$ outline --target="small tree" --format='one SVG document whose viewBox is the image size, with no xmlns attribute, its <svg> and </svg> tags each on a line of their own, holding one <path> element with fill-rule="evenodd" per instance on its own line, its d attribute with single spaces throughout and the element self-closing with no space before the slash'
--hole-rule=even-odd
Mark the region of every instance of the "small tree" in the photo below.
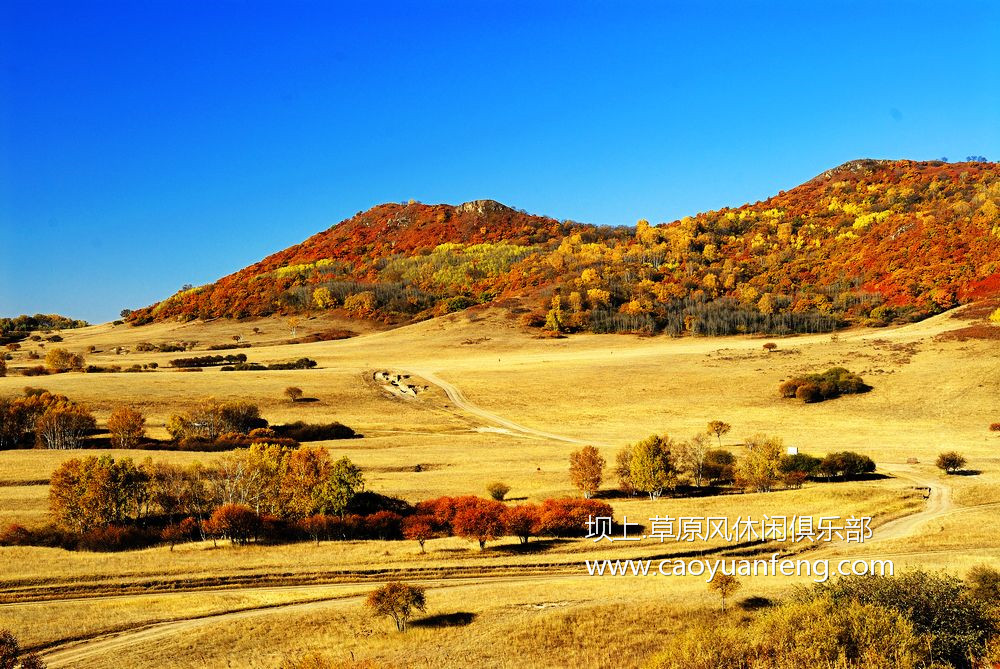
<svg viewBox="0 0 1000 669">
<path fill-rule="evenodd" d="M 722 605 L 722 611 L 725 612 L 726 608 L 726 599 L 741 588 L 742 584 L 735 576 L 722 573 L 717 573 L 709 583 L 709 589 L 720 594 Z"/>
<path fill-rule="evenodd" d="M 297 402 L 303 396 L 303 392 L 301 388 L 291 386 L 284 389 L 284 394 L 293 402 Z"/>
<path fill-rule="evenodd" d="M 675 457 L 676 443 L 668 436 L 654 434 L 631 447 L 631 457 L 629 465 L 629 476 L 631 485 L 636 489 L 648 493 L 651 501 L 659 497 L 665 489 L 673 489 L 677 484 Z"/>
<path fill-rule="evenodd" d="M 588 445 L 570 454 L 570 478 L 573 485 L 579 489 L 587 499 L 591 498 L 600 487 L 603 477 L 603 472 L 606 462 L 597 449 L 593 446 Z"/>
<path fill-rule="evenodd" d="M 319 545 L 321 538 L 327 534 L 330 525 L 328 516 L 321 514 L 313 514 L 298 521 L 297 525 L 301 530 L 305 532 Z"/>
<path fill-rule="evenodd" d="M 357 493 L 363 491 L 365 483 L 361 469 L 347 458 L 343 457 L 335 462 L 327 469 L 325 478 L 315 489 L 314 495 L 319 512 L 340 515 L 342 519 L 346 513 L 348 505 Z"/>
<path fill-rule="evenodd" d="M 517 536 L 522 544 L 527 544 L 531 536 L 537 536 L 541 531 L 541 515 L 538 506 L 530 505 L 519 505 L 506 508 L 502 515 L 502 521 L 507 535 Z"/>
<path fill-rule="evenodd" d="M 225 504 L 214 511 L 210 519 L 210 525 L 218 535 L 229 538 L 232 544 L 245 545 L 258 536 L 261 528 L 261 519 L 250 507 L 240 504 Z"/>
<path fill-rule="evenodd" d="M 287 322 L 291 336 L 293 337 L 297 336 L 297 330 L 301 322 L 299 318 L 294 316 L 288 318 L 286 322 Z"/>
<path fill-rule="evenodd" d="M 682 467 L 693 476 L 696 485 L 701 488 L 706 472 L 707 457 L 711 451 L 709 439 L 707 435 L 699 433 L 679 446 L 679 461 Z"/>
<path fill-rule="evenodd" d="M 963 469 L 967 462 L 966 458 L 954 451 L 938 454 L 936 462 L 936 466 L 948 474 L 952 474 Z"/>
<path fill-rule="evenodd" d="M 493 500 L 499 501 L 503 501 L 510 490 L 510 486 L 502 482 L 493 482 L 487 488 L 487 490 Z"/>
<path fill-rule="evenodd" d="M 84 359 L 82 355 L 72 353 L 66 349 L 60 348 L 54 348 L 47 353 L 45 359 L 46 365 L 52 372 L 62 372 L 82 369 L 84 363 Z"/>
<path fill-rule="evenodd" d="M 457 508 L 451 522 L 454 534 L 472 541 L 477 541 L 482 551 L 487 543 L 504 535 L 504 528 L 501 518 L 506 506 L 496 501 L 472 497 L 465 499 Z"/>
<path fill-rule="evenodd" d="M 781 478 L 780 468 L 783 454 L 782 442 L 780 438 L 758 434 L 747 439 L 745 445 L 746 453 L 738 462 L 736 469 L 737 482 L 743 487 L 758 492 L 769 492 Z"/>
<path fill-rule="evenodd" d="M 146 420 L 142 413 L 126 406 L 119 406 L 113 411 L 108 420 L 108 429 L 111 435 L 112 447 L 124 449 L 133 448 L 145 437 L 145 424 Z"/>
<path fill-rule="evenodd" d="M 762 347 L 765 351 L 769 353 L 778 348 L 777 344 L 773 342 L 766 342 Z"/>
<path fill-rule="evenodd" d="M 418 541 L 421 553 L 425 553 L 425 542 L 430 539 L 436 536 L 434 520 L 431 516 L 424 514 L 415 514 L 405 518 L 402 525 L 403 536 L 407 539 Z"/>
<path fill-rule="evenodd" d="M 635 494 L 636 489 L 632 481 L 631 466 L 633 447 L 632 445 L 627 445 L 616 453 L 615 472 L 619 482 L 619 489 L 631 496 Z"/>
<path fill-rule="evenodd" d="M 731 424 L 718 420 L 708 422 L 707 433 L 714 435 L 718 438 L 720 449 L 722 445 L 721 438 L 730 432 L 732 428 Z"/>
<path fill-rule="evenodd" d="M 420 611 L 425 611 L 426 607 L 425 589 L 400 582 L 391 582 L 369 593 L 365 604 L 377 616 L 391 617 L 394 621 L 398 632 L 405 632 L 407 623 L 415 610 Z"/>
<path fill-rule="evenodd" d="M 49 407 L 37 421 L 35 427 L 36 441 L 47 449 L 72 449 L 79 448 L 87 434 L 96 427 L 96 422 L 92 414 L 83 406 L 58 403 Z"/>
<path fill-rule="evenodd" d="M 995 422 L 997 423 L 992 423 L 989 427 L 990 431 L 996 432 L 1000 432 L 1000 422 Z"/>
</svg>

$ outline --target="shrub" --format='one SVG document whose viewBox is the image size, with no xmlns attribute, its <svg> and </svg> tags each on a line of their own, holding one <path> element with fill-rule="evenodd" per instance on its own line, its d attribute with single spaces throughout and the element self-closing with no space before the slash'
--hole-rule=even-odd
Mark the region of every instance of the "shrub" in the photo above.
<svg viewBox="0 0 1000 669">
<path fill-rule="evenodd" d="M 827 454 L 820 463 L 818 471 L 827 477 L 839 477 L 845 479 L 855 478 L 875 471 L 877 465 L 870 457 L 850 451 L 845 451 Z"/>
<path fill-rule="evenodd" d="M 78 548 L 98 552 L 109 552 L 140 549 L 153 545 L 159 538 L 159 534 L 147 531 L 131 526 L 108 525 L 93 528 L 81 534 L 78 541 Z"/>
<path fill-rule="evenodd" d="M 764 344 L 763 345 L 763 349 L 769 353 L 778 348 L 777 344 L 773 342 L 768 342 Z"/>
<path fill-rule="evenodd" d="M 112 445 L 116 448 L 126 449 L 135 447 L 145 436 L 145 425 L 146 419 L 142 413 L 129 407 L 118 406 L 111 414 L 108 420 L 108 429 L 111 434 Z"/>
<path fill-rule="evenodd" d="M 800 471 L 791 471 L 783 474 L 781 479 L 783 484 L 788 488 L 797 489 L 801 488 L 808 477 L 807 473 Z"/>
<path fill-rule="evenodd" d="M 226 364 L 232 364 L 245 363 L 248 357 L 244 354 L 213 355 L 174 359 L 170 361 L 171 366 L 178 368 L 188 368 L 210 366 L 216 366 Z"/>
<path fill-rule="evenodd" d="M 735 476 L 735 472 L 736 456 L 730 451 L 723 449 L 712 449 L 706 455 L 703 470 L 705 478 L 711 481 L 718 482 L 730 482 L 734 480 Z"/>
<path fill-rule="evenodd" d="M 54 372 L 63 372 L 82 369 L 84 365 L 84 359 L 82 355 L 72 353 L 66 349 L 60 348 L 56 348 L 49 351 L 46 355 L 45 361 L 47 368 Z"/>
<path fill-rule="evenodd" d="M 31 531 L 19 524 L 10 524 L 0 531 L 0 545 L 5 546 L 29 546 L 34 544 L 34 536 Z"/>
<path fill-rule="evenodd" d="M 610 505 L 596 500 L 562 498 L 560 499 L 548 499 L 543 502 L 539 510 L 540 518 L 539 532 L 550 536 L 565 537 L 573 537 L 582 536 L 586 533 L 587 521 L 592 517 L 613 517 L 613 511 Z"/>
<path fill-rule="evenodd" d="M 0 669 L 45 669 L 46 665 L 35 653 L 27 652 L 22 648 L 19 641 L 11 632 L 5 629 L 0 629 Z"/>
<path fill-rule="evenodd" d="M 998 423 L 992 423 L 989 427 L 990 431 L 996 432 L 1000 432 L 1000 422 L 996 422 Z"/>
<path fill-rule="evenodd" d="M 318 545 L 323 538 L 329 538 L 331 527 L 331 518 L 324 514 L 314 514 L 301 519 L 297 523 L 298 529 L 313 539 Z"/>
<path fill-rule="evenodd" d="M 41 376 L 49 374 L 49 371 L 43 366 L 39 365 L 26 368 L 22 369 L 22 375 L 31 377 L 34 376 Z"/>
<path fill-rule="evenodd" d="M 652 669 L 800 669 L 804 667 L 825 667 L 841 669 L 926 669 L 932 665 L 922 636 L 915 632 L 912 625 L 896 612 L 873 605 L 858 604 L 853 602 L 837 605 L 826 598 L 811 601 L 791 602 L 770 609 L 748 623 L 736 618 L 696 620 L 677 633 L 665 636 L 660 651 L 646 666 Z"/>
<path fill-rule="evenodd" d="M 792 455 L 783 455 L 781 458 L 779 468 L 782 473 L 801 473 L 807 476 L 816 474 L 819 470 L 822 463 L 822 459 L 803 453 L 799 453 Z"/>
<path fill-rule="evenodd" d="M 966 579 L 970 596 L 993 607 L 1000 607 L 1000 570 L 994 569 L 984 565 L 977 565 L 970 569 Z"/>
<path fill-rule="evenodd" d="M 215 510 L 206 525 L 209 534 L 229 539 L 232 544 L 244 545 L 257 538 L 260 532 L 262 524 L 260 516 L 247 506 L 239 504 L 226 504 Z"/>
<path fill-rule="evenodd" d="M 796 387 L 795 398 L 801 400 L 805 403 L 812 403 L 821 401 L 825 398 L 818 385 L 811 383 L 805 383 Z"/>
<path fill-rule="evenodd" d="M 795 397 L 807 403 L 817 402 L 838 397 L 844 394 L 864 393 L 872 389 L 859 376 L 842 367 L 835 367 L 819 374 L 812 374 L 793 378 L 780 384 L 778 390 L 781 396 L 787 398 Z"/>
<path fill-rule="evenodd" d="M 299 421 L 293 423 L 271 426 L 277 436 L 293 439 L 299 442 L 307 442 L 354 438 L 358 436 L 352 429 L 337 422 L 322 424 L 312 424 Z"/>
<path fill-rule="evenodd" d="M 232 402 L 223 404 L 212 400 L 207 400 L 188 413 L 171 415 L 166 426 L 173 439 L 179 441 L 186 439 L 197 439 L 213 442 L 226 432 L 245 434 L 256 428 L 267 426 L 267 421 L 260 417 L 259 407 L 249 402 Z"/>
<path fill-rule="evenodd" d="M 893 577 L 853 576 L 817 586 L 815 591 L 818 596 L 829 596 L 836 605 L 852 601 L 862 605 L 873 605 L 896 612 L 912 624 L 915 632 L 929 637 L 930 649 L 934 658 L 946 661 L 958 669 L 971 669 L 979 665 L 973 660 L 984 655 L 987 643 L 998 633 L 996 620 L 991 617 L 987 604 L 969 596 L 961 580 L 951 576 L 923 571 L 912 571 Z"/>
<path fill-rule="evenodd" d="M 250 348 L 252 344 L 246 343 L 233 343 L 231 344 L 228 343 L 224 344 L 209 345 L 206 349 L 212 351 L 219 350 L 230 350 L 237 349 Z"/>
<path fill-rule="evenodd" d="M 343 305 L 345 310 L 356 316 L 367 316 L 372 315 L 376 308 L 377 304 L 375 293 L 370 290 L 350 295 L 344 299 Z"/>
<path fill-rule="evenodd" d="M 301 370 L 313 368 L 317 366 L 317 362 L 309 358 L 301 358 L 291 362 L 276 363 L 268 364 L 265 369 L 272 370 Z"/>
<path fill-rule="evenodd" d="M 382 510 L 368 516 L 363 517 L 361 521 L 362 534 L 363 538 L 368 538 L 382 540 L 399 539 L 403 537 L 402 530 L 403 516 L 392 511 Z"/>
<path fill-rule="evenodd" d="M 510 486 L 501 482 L 495 482 L 487 486 L 487 491 L 492 499 L 498 501 L 503 501 L 510 490 Z"/>
<path fill-rule="evenodd" d="M 936 460 L 936 466 L 950 475 L 963 469 L 967 463 L 966 458 L 960 454 L 954 451 L 940 453 Z"/>
</svg>

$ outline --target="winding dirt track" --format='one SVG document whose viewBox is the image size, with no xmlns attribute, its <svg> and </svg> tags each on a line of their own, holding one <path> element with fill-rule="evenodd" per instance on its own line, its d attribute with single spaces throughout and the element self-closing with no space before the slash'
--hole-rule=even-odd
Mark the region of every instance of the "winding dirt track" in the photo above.
<svg viewBox="0 0 1000 669">
<path fill-rule="evenodd" d="M 166 638 L 175 638 L 198 627 L 286 613 L 306 613 L 345 603 L 357 603 L 363 600 L 367 595 L 350 592 L 302 602 L 294 602 L 236 611 L 210 614 L 189 618 L 145 624 L 127 630 L 105 633 L 84 639 L 59 644 L 40 653 L 50 669 L 57 669 L 61 667 L 74 667 L 102 655 L 114 657 L 116 652 L 124 648 L 138 644 L 157 641 Z M 546 575 L 509 577 L 433 579 L 407 579 L 412 583 L 419 584 L 429 589 L 449 588 L 454 589 L 480 587 L 486 582 L 491 584 L 522 583 L 528 580 L 541 581 L 585 577 L 579 574 L 550 576 Z M 342 590 L 357 590 L 359 584 L 343 584 Z M 372 582 L 364 585 L 374 587 L 384 583 Z M 254 592 L 256 588 L 245 588 L 245 592 Z M 327 588 L 331 586 L 314 586 Z"/>
<path fill-rule="evenodd" d="M 409 369 L 408 372 L 424 379 L 428 382 L 441 388 L 453 404 L 464 411 L 512 432 L 526 436 L 537 437 L 557 441 L 582 445 L 603 445 L 597 442 L 582 440 L 562 435 L 547 432 L 524 426 L 485 410 L 470 402 L 457 387 L 443 380 L 428 369 Z"/>
<path fill-rule="evenodd" d="M 364 596 L 352 591 L 316 599 L 168 621 L 145 624 L 127 630 L 102 634 L 80 640 L 62 643 L 44 650 L 41 654 L 51 668 L 73 667 L 106 654 L 113 657 L 117 651 L 130 646 L 170 637 L 176 638 L 185 632 L 203 626 L 291 612 L 301 613 L 318 610 L 342 603 L 359 601 Z M 894 476 L 912 481 L 914 485 L 931 489 L 926 506 L 920 511 L 889 522 L 881 526 L 869 542 L 903 538 L 914 534 L 927 522 L 954 513 L 983 507 L 955 507 L 950 486 L 938 479 L 931 479 L 906 465 L 894 465 L 890 471 Z M 411 369 L 410 372 L 441 388 L 456 407 L 516 434 L 577 444 L 596 444 L 527 427 L 482 409 L 468 401 L 457 387 L 441 379 L 428 369 Z M 582 573 L 563 573 L 547 575 L 529 575 L 464 578 L 407 579 L 429 588 L 472 588 L 486 584 L 521 583 L 528 581 L 562 581 L 589 577 Z M 274 588 L 240 588 L 243 593 Z M 358 583 L 342 585 L 343 590 L 357 589 Z M 366 580 L 365 587 L 381 584 Z M 328 590 L 339 586 L 317 585 Z M 837 547 L 850 550 L 850 544 Z M 984 505 L 992 508 L 997 504 Z"/>
<path fill-rule="evenodd" d="M 913 483 L 915 487 L 929 489 L 927 503 L 922 510 L 890 521 L 880 526 L 868 543 L 901 538 L 915 534 L 919 528 L 928 522 L 957 512 L 985 507 L 955 507 L 952 487 L 944 480 L 921 473 L 910 465 L 896 464 L 882 470 L 888 474 Z M 468 413 L 500 426 L 512 432 L 524 435 L 578 444 L 603 445 L 597 442 L 589 442 L 526 427 L 485 410 L 470 402 L 456 386 L 443 380 L 428 369 L 411 369 L 410 372 L 441 388 L 455 405 Z M 986 507 L 998 506 L 991 504 Z"/>
</svg>

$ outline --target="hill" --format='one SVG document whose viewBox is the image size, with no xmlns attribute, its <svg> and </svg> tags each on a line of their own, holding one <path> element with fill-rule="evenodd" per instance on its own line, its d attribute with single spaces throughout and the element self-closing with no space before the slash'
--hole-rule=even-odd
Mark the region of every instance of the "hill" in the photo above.
<svg viewBox="0 0 1000 669">
<path fill-rule="evenodd" d="M 1000 290 L 1000 185 L 998 164 L 860 160 L 832 169 L 797 187 L 757 203 L 705 213 L 654 226 L 643 220 L 634 227 L 603 227 L 534 216 L 486 199 L 460 205 L 384 204 L 358 214 L 303 242 L 206 286 L 189 289 L 129 315 L 134 325 L 167 319 L 239 318 L 317 310 L 341 310 L 346 316 L 397 322 L 420 320 L 482 303 L 503 302 L 524 313 L 525 323 L 563 331 L 725 334 L 744 332 L 825 332 L 848 323 L 876 325 L 914 321 Z"/>
</svg>

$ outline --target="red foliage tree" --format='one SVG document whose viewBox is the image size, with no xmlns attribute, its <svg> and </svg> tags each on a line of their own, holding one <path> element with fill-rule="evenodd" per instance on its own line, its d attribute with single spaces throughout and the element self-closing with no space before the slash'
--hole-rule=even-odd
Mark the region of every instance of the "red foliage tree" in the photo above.
<svg viewBox="0 0 1000 669">
<path fill-rule="evenodd" d="M 540 535 L 542 527 L 541 514 L 537 505 L 525 504 L 505 508 L 501 518 L 507 535 L 512 536 L 517 536 L 522 544 L 528 543 L 530 537 Z"/>
<path fill-rule="evenodd" d="M 478 542 L 481 549 L 485 548 L 486 543 L 504 536 L 504 528 L 502 517 L 505 507 L 501 502 L 475 497 L 459 498 L 456 504 L 454 517 L 451 522 L 454 534 Z"/>
</svg>

